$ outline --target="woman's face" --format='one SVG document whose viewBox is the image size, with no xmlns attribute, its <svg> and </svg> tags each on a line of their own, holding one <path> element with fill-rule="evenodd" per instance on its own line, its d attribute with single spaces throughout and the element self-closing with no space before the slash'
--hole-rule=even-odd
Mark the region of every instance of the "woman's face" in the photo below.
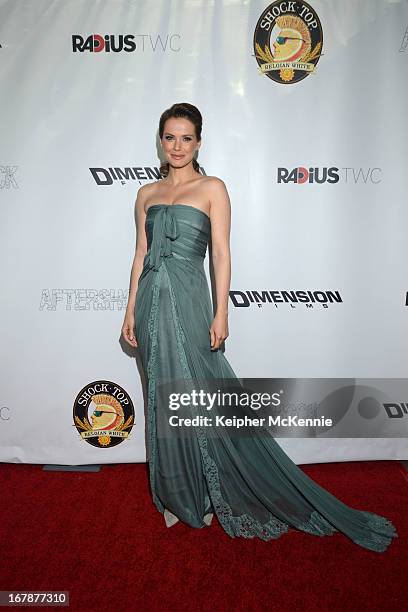
<svg viewBox="0 0 408 612">
<path fill-rule="evenodd" d="M 190 163 L 194 156 L 196 150 L 199 148 L 200 144 L 196 137 L 194 124 L 189 120 L 185 118 L 170 118 L 165 122 L 162 140 L 161 141 L 163 150 L 167 161 L 176 168 L 181 168 Z"/>
</svg>

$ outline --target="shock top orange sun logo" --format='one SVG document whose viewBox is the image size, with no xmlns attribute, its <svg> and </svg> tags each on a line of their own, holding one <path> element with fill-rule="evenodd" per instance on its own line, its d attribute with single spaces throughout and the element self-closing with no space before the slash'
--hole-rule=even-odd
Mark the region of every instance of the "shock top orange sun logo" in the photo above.
<svg viewBox="0 0 408 612">
<path fill-rule="evenodd" d="M 293 84 L 314 73 L 319 59 L 322 54 L 323 40 L 323 34 L 321 24 L 316 12 L 307 2 L 301 2 L 280 0 L 272 3 L 264 10 L 257 23 L 254 34 L 254 54 L 259 67 L 260 73 L 281 84 Z"/>
<path fill-rule="evenodd" d="M 113 447 L 127 439 L 134 424 L 134 408 L 131 398 L 125 390 L 115 383 L 104 380 L 88 383 L 78 394 L 74 402 L 73 411 L 74 424 L 81 438 L 93 446 L 101 448 Z"/>
</svg>

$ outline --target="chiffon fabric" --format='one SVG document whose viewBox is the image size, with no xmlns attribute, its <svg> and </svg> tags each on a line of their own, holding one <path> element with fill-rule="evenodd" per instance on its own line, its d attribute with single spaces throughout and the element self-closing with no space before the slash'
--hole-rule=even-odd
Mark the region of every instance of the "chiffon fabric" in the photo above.
<svg viewBox="0 0 408 612">
<path fill-rule="evenodd" d="M 230 537 L 276 539 L 292 528 L 320 537 L 340 532 L 362 547 L 377 552 L 385 551 L 397 533 L 391 521 L 374 513 L 349 507 L 310 478 L 291 460 L 274 438 L 258 428 L 248 427 L 242 435 L 233 435 L 230 428 L 197 426 L 182 434 L 178 428 L 169 426 L 169 409 L 159 398 L 161 385 L 183 380 L 193 384 L 203 380 L 224 379 L 232 382 L 238 378 L 221 350 L 211 351 L 209 331 L 213 316 L 209 287 L 204 269 L 204 262 L 211 233 L 211 223 L 208 215 L 196 207 L 185 204 L 155 204 L 148 207 L 145 227 L 148 247 L 138 285 L 135 308 L 135 330 L 147 385 L 147 419 L 149 478 L 154 505 L 164 516 L 167 526 L 181 521 L 194 528 L 208 527 L 214 514 Z M 242 417 L 253 410 L 237 407 Z M 218 409 L 215 405 L 210 413 L 214 418 Z M 204 415 L 206 410 L 198 408 L 196 414 Z"/>
</svg>

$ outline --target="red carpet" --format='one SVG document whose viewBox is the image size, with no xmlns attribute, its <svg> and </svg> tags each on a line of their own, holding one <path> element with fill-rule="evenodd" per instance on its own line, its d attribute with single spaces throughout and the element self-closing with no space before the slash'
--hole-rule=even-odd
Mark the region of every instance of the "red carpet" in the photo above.
<svg viewBox="0 0 408 612">
<path fill-rule="evenodd" d="M 334 611 L 361 607 L 382 611 L 404 609 L 407 599 L 407 542 L 408 476 L 400 463 L 383 461 L 304 465 L 302 470 L 350 506 L 382 514 L 394 522 L 400 535 L 385 553 L 379 554 L 361 548 L 340 533 L 323 538 L 292 531 L 274 541 L 231 539 L 221 528 L 214 517 L 212 527 L 198 530 L 179 524 L 167 529 L 161 516 L 153 507 L 148 489 L 146 464 L 125 464 L 106 466 L 98 473 L 48 472 L 36 465 L 0 464 L 1 501 L 1 567 L 0 590 L 70 590 L 70 607 L 71 611 L 105 611 L 162 610 L 167 611 L 222 610 Z"/>
</svg>

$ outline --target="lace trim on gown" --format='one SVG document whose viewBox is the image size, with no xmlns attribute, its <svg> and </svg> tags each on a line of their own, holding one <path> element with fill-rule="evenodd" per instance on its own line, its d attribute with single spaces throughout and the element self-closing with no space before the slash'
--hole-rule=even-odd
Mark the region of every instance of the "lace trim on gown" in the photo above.
<svg viewBox="0 0 408 612">
<path fill-rule="evenodd" d="M 247 538 L 259 537 L 261 539 L 266 540 L 279 537 L 290 529 L 287 524 L 270 514 L 267 522 L 263 524 L 246 513 L 239 516 L 233 516 L 232 509 L 222 496 L 219 478 L 218 469 L 215 462 L 208 452 L 206 430 L 199 426 L 195 428 L 202 455 L 204 472 L 206 476 L 211 499 L 215 509 L 217 517 L 227 533 L 232 537 L 237 536 Z M 178 355 L 184 371 L 185 378 L 191 379 L 192 377 L 184 349 L 185 336 L 180 323 L 177 311 L 177 302 L 166 270 L 171 301 L 174 324 L 176 332 Z M 304 525 L 304 530 L 317 535 L 332 534 L 335 530 L 318 512 L 313 512 L 309 521 Z"/>
</svg>

